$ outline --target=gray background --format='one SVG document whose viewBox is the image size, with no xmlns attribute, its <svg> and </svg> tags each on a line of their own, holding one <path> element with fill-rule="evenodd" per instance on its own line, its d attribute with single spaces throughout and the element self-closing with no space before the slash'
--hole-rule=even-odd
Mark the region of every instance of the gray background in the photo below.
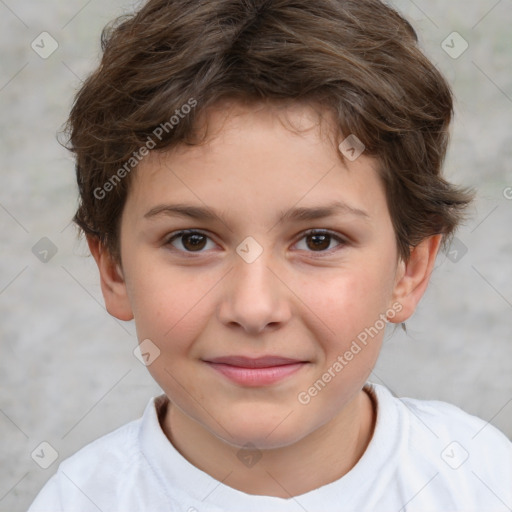
<svg viewBox="0 0 512 512">
<path fill-rule="evenodd" d="M 119 0 L 49 0 L 37 3 L 26 0 L 0 0 L 0 129 L 1 133 L 0 246 L 0 381 L 0 511 L 15 512 L 25 510 L 61 460 L 76 452 L 81 446 L 141 415 L 149 397 L 161 392 L 144 367 L 132 354 L 136 341 L 133 324 L 118 322 L 106 313 L 93 260 L 69 223 L 77 203 L 72 157 L 56 142 L 55 134 L 65 120 L 80 82 L 99 61 L 99 31 L 113 17 L 131 10 L 136 4 Z M 450 80 L 457 98 L 452 144 L 446 163 L 446 174 L 453 182 L 478 187 L 478 198 L 467 224 L 461 228 L 451 255 L 441 254 L 424 300 L 408 324 L 409 335 L 390 331 L 372 380 L 383 383 L 400 396 L 448 401 L 490 422 L 512 438 L 512 202 L 504 193 L 512 184 L 512 83 L 511 0 L 486 0 L 477 2 L 401 0 L 393 3 L 411 20 L 419 33 L 425 51 Z M 59 457 L 48 469 L 41 469 L 30 456 L 43 440 L 52 444 Z M 60 46 L 49 58 L 43 59 L 30 47 L 43 31 L 50 33 Z M 441 43 L 455 30 L 469 43 L 469 48 L 455 60 L 444 51 Z M 45 236 L 57 247 L 57 253 L 44 264 L 31 250 Z M 457 52 L 461 42 L 448 40 Z"/>
</svg>

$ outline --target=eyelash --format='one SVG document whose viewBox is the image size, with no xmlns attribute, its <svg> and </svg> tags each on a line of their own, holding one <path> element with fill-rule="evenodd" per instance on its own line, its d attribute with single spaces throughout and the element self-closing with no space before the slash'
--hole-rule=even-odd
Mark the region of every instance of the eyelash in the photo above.
<svg viewBox="0 0 512 512">
<path fill-rule="evenodd" d="M 325 255 L 329 255 L 347 245 L 348 245 L 348 241 L 334 232 L 323 229 L 311 229 L 302 233 L 301 236 L 296 243 L 309 236 L 320 235 L 325 235 L 329 236 L 334 240 L 339 243 L 338 247 L 332 249 L 320 251 L 306 251 L 316 255 L 313 257 L 322 257 Z M 167 239 L 164 245 L 171 246 L 173 241 L 187 235 L 195 235 L 195 234 L 203 236 L 211 240 L 211 237 L 202 231 L 190 229 L 192 230 L 184 230 L 171 234 Z M 172 250 L 188 254 L 200 254 L 206 251 L 190 251 L 173 248 Z"/>
</svg>

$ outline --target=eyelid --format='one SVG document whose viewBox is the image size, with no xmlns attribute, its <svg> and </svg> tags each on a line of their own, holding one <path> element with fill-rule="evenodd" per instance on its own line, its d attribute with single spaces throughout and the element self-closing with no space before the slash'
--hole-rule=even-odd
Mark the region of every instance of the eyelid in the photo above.
<svg viewBox="0 0 512 512">
<path fill-rule="evenodd" d="M 338 241 L 348 243 L 348 239 L 339 233 L 325 228 L 312 228 L 302 232 L 301 231 L 299 240 L 305 236 L 309 235 L 322 234 L 327 234 L 338 240 Z"/>
</svg>

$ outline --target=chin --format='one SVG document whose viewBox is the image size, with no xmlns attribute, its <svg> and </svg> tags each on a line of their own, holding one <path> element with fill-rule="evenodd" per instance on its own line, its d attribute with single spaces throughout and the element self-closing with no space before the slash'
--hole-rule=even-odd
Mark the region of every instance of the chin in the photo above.
<svg viewBox="0 0 512 512">
<path fill-rule="evenodd" d="M 252 446 L 262 450 L 281 448 L 294 444 L 307 435 L 306 431 L 300 429 L 296 422 L 290 423 L 285 426 L 282 417 L 277 421 L 271 421 L 265 420 L 255 421 L 247 418 L 240 421 L 231 421 L 228 429 L 232 436 L 227 435 L 225 431 L 216 428 L 214 434 L 223 441 L 239 449 L 248 449 Z M 305 429 L 303 423 L 301 428 Z"/>
</svg>

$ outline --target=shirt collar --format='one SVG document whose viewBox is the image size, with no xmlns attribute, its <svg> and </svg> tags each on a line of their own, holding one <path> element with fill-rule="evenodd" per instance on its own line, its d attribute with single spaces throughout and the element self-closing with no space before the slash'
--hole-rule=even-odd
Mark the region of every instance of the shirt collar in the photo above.
<svg viewBox="0 0 512 512">
<path fill-rule="evenodd" d="M 221 510 L 225 512 L 238 512 L 242 509 L 246 512 L 261 512 L 261 510 L 270 510 L 282 512 L 294 512 L 300 510 L 316 510 L 322 504 L 342 504 L 348 508 L 351 502 L 357 503 L 365 493 L 373 493 L 377 491 L 376 486 L 385 488 L 393 474 L 399 458 L 399 453 L 408 440 L 408 430 L 405 417 L 397 405 L 396 400 L 387 388 L 377 384 L 367 383 L 365 387 L 373 396 L 377 405 L 377 418 L 372 438 L 364 454 L 351 471 L 338 480 L 298 496 L 290 498 L 282 498 L 248 494 L 225 485 L 193 465 L 176 450 L 163 431 L 159 419 L 163 417 L 169 401 L 164 394 L 151 398 L 143 415 L 139 436 L 142 452 L 164 486 L 168 494 L 191 507 L 195 507 L 199 510 Z"/>
</svg>

